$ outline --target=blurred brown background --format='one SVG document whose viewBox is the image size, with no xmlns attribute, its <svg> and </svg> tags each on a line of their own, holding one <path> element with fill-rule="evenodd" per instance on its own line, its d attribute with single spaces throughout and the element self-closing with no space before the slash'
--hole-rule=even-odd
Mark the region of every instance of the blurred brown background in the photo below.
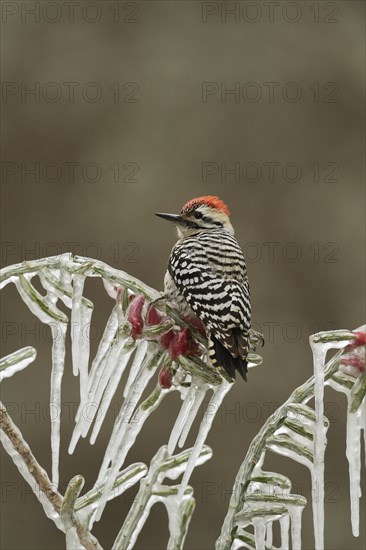
<svg viewBox="0 0 366 550">
<path fill-rule="evenodd" d="M 219 194 L 229 205 L 238 238 L 248 259 L 255 327 L 262 331 L 266 340 L 263 365 L 250 373 L 248 384 L 237 381 L 217 417 L 208 440 L 215 457 L 195 471 L 192 480 L 198 502 L 186 543 L 186 549 L 212 549 L 225 516 L 235 475 L 251 441 L 273 409 L 313 373 L 308 335 L 319 330 L 359 327 L 364 320 L 364 193 L 362 183 L 364 172 L 364 3 L 360 1 L 318 2 L 206 2 L 194 1 L 82 2 L 46 2 L 2 2 L 2 172 L 2 265 L 69 251 L 82 255 L 96 257 L 161 290 L 168 254 L 175 239 L 174 228 L 154 216 L 154 211 L 178 211 L 186 200 L 204 194 Z M 27 310 L 12 286 L 2 292 L 2 355 L 33 344 L 39 353 L 36 363 L 3 384 L 2 396 L 42 465 L 50 469 L 48 402 L 50 362 L 50 335 Z M 362 549 L 365 545 L 365 506 L 361 504 L 361 533 L 358 540 L 351 536 L 345 438 L 345 398 L 326 389 L 326 411 L 331 421 L 326 459 L 326 549 Z M 2 452 L 2 549 L 63 549 L 64 537 L 45 516 L 7 455 Z M 73 475 L 81 472 L 90 484 L 94 480 L 118 405 L 115 399 L 108 423 L 93 448 L 83 441 L 72 458 L 66 454 L 78 392 L 69 363 L 63 385 L 62 490 Z M 170 396 L 149 421 L 128 458 L 146 462 L 167 439 L 180 403 L 177 395 Z M 313 549 L 310 478 L 305 468 L 273 454 L 265 464 L 266 468 L 287 474 L 309 502 L 304 514 L 303 549 Z M 105 548 L 110 548 L 135 492 L 131 491 L 109 506 L 95 533 Z M 137 544 L 138 550 L 165 548 L 168 537 L 165 509 L 156 505 Z M 97 280 L 86 287 L 96 306 L 96 340 L 112 304 Z"/>
</svg>

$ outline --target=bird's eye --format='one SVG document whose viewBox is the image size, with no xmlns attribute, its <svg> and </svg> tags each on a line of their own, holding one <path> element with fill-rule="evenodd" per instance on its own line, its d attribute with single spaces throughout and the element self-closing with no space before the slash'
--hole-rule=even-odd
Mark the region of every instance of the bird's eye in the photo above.
<svg viewBox="0 0 366 550">
<path fill-rule="evenodd" d="M 197 219 L 201 219 L 203 217 L 203 213 L 199 211 L 195 211 L 194 214 L 195 218 Z"/>
</svg>

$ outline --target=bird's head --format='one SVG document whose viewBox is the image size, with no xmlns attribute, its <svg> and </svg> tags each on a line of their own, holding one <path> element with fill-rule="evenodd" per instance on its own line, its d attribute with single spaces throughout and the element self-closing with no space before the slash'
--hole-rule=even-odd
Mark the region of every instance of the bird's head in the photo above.
<svg viewBox="0 0 366 550">
<path fill-rule="evenodd" d="M 199 233 L 199 232 L 221 228 L 233 234 L 235 234 L 229 218 L 229 211 L 227 206 L 218 196 L 203 196 L 201 197 L 192 199 L 185 204 L 179 214 L 156 213 L 157 216 L 175 223 L 177 227 L 178 235 L 181 238 Z"/>
</svg>

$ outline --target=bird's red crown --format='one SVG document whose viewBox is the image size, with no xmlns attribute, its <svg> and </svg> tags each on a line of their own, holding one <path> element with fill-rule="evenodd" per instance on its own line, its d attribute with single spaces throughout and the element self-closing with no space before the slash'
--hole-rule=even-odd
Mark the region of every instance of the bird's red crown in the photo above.
<svg viewBox="0 0 366 550">
<path fill-rule="evenodd" d="M 229 216 L 230 215 L 229 210 L 227 206 L 219 197 L 215 196 L 204 196 L 192 199 L 185 204 L 182 209 L 182 213 L 191 211 L 195 210 L 198 206 L 204 205 L 218 210 Z"/>
</svg>

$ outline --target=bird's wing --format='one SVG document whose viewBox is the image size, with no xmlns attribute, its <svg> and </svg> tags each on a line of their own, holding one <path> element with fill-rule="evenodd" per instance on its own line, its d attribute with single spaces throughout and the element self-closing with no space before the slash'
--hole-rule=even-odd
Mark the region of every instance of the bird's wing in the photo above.
<svg viewBox="0 0 366 550">
<path fill-rule="evenodd" d="M 205 242 L 201 242 L 198 238 L 188 238 L 175 246 L 171 255 L 168 268 L 175 284 L 192 309 L 204 324 L 208 331 L 235 356 L 246 356 L 247 350 L 247 333 L 250 327 L 250 298 L 244 260 L 240 247 L 231 234 L 228 250 L 222 247 L 222 242 L 216 242 L 216 250 L 212 247 L 207 247 Z"/>
</svg>

